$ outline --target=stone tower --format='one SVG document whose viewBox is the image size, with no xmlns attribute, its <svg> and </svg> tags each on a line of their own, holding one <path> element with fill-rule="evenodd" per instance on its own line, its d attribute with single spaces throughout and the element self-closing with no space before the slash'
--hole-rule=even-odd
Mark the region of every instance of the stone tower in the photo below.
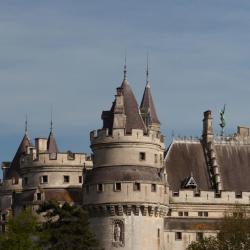
<svg viewBox="0 0 250 250">
<path fill-rule="evenodd" d="M 115 96 L 115 100 L 110 110 L 102 112 L 103 128 L 96 131 L 92 131 L 90 135 L 91 143 L 91 148 L 93 152 L 93 170 L 86 171 L 83 189 L 83 205 L 89 210 L 91 218 L 90 220 L 92 228 L 96 235 L 100 243 L 102 249 L 109 250 L 113 249 L 136 250 L 158 250 L 163 249 L 163 237 L 164 217 L 167 211 L 168 192 L 168 188 L 163 169 L 164 139 L 160 131 L 160 124 L 157 118 L 150 89 L 148 83 L 145 89 L 141 109 L 145 113 L 144 117 L 149 117 L 148 122 L 145 124 L 144 120 L 126 76 L 126 66 L 124 72 L 124 79 Z"/>
</svg>

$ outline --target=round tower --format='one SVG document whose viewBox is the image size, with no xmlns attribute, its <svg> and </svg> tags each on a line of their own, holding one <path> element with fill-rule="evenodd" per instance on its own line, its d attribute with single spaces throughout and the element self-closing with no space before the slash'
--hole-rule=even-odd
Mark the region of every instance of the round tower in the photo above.
<svg viewBox="0 0 250 250">
<path fill-rule="evenodd" d="M 152 128 L 151 124 L 145 125 L 133 93 L 126 78 L 126 68 L 124 71 L 124 79 L 120 88 L 117 88 L 117 93 L 111 109 L 102 113 L 103 124 L 103 128 L 97 131 L 92 131 L 90 135 L 91 143 L 91 148 L 93 152 L 93 169 L 86 172 L 83 188 L 83 204 L 89 211 L 91 216 L 90 220 L 92 228 L 96 235 L 102 249 L 108 250 L 120 248 L 127 250 L 158 250 L 163 249 L 163 237 L 164 217 L 167 211 L 168 189 L 163 169 L 164 138 L 158 129 Z"/>
</svg>

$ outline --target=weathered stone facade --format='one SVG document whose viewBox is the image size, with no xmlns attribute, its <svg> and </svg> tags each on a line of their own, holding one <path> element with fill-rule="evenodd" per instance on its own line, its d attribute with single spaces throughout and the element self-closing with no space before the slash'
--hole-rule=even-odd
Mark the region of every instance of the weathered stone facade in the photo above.
<svg viewBox="0 0 250 250">
<path fill-rule="evenodd" d="M 184 250 L 193 241 L 199 238 L 216 234 L 219 220 L 224 216 L 225 212 L 233 208 L 238 203 L 250 209 L 250 186 L 249 182 L 250 170 L 250 145 L 249 128 L 239 127 L 236 134 L 226 137 L 214 137 L 211 110 L 204 113 L 202 138 L 174 138 L 166 151 L 164 138 L 160 130 L 160 123 L 156 112 L 148 78 L 140 107 L 138 105 L 127 79 L 125 67 L 123 83 L 117 90 L 111 109 L 102 113 L 103 127 L 90 133 L 91 147 L 93 154 L 91 158 L 87 155 L 69 152 L 63 153 L 59 151 L 52 129 L 48 139 L 36 138 L 34 147 L 26 133 L 12 162 L 2 164 L 4 178 L 0 188 L 0 209 L 2 230 L 9 213 L 16 213 L 28 206 L 35 208 L 46 200 L 55 199 L 61 202 L 77 203 L 82 205 L 89 211 L 91 226 L 99 241 L 102 249 L 109 250 L 119 249 L 130 250 Z"/>
</svg>

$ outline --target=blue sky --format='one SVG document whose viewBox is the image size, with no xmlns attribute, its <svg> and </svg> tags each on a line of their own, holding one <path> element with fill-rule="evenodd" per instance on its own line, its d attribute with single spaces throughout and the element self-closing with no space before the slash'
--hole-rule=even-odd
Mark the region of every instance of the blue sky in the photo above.
<svg viewBox="0 0 250 250">
<path fill-rule="evenodd" d="M 28 1 L 7 1 L 0 1 L 0 154 L 0 161 L 11 160 L 23 135 L 25 115 L 27 112 L 29 121 L 29 134 L 31 138 L 48 136 L 51 104 L 53 105 L 55 134 L 61 149 L 89 152 L 89 131 L 101 127 L 101 111 L 110 107 L 114 97 L 115 89 L 121 84 L 124 59 L 124 51 L 127 50 L 128 79 L 140 103 L 145 83 L 145 68 L 147 51 L 150 56 L 150 79 L 155 102 L 162 125 L 162 129 L 169 142 L 173 130 L 176 135 L 199 136 L 201 132 L 203 111 L 209 109 L 213 111 L 215 132 L 219 132 L 219 111 L 223 104 L 227 103 L 226 118 L 227 123 L 226 132 L 231 134 L 239 124 L 250 126 L 249 105 L 250 77 L 250 1 L 223 0 L 195 1 L 191 0 L 157 1 L 108 1 L 62 1 Z"/>
</svg>

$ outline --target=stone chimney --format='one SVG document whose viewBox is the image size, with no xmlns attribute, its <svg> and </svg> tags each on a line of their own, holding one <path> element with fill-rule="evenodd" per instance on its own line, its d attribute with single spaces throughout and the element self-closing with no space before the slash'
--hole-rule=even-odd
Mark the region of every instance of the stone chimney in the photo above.
<svg viewBox="0 0 250 250">
<path fill-rule="evenodd" d="M 47 139 L 45 138 L 35 138 L 35 147 L 38 155 L 39 152 L 43 152 L 47 151 Z"/>
<path fill-rule="evenodd" d="M 213 132 L 212 121 L 213 120 L 212 116 L 212 112 L 209 110 L 204 112 L 203 125 L 203 129 L 202 138 L 204 143 L 207 144 L 213 141 L 213 136 L 214 136 Z"/>
</svg>

